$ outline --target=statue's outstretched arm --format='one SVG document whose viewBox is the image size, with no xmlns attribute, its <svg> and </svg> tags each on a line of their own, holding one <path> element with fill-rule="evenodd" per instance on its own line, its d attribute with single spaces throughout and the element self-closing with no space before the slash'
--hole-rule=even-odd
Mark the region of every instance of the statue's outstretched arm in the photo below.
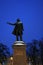
<svg viewBox="0 0 43 65">
<path fill-rule="evenodd" d="M 8 22 L 7 22 L 7 24 L 12 25 L 16 25 Z"/>
</svg>

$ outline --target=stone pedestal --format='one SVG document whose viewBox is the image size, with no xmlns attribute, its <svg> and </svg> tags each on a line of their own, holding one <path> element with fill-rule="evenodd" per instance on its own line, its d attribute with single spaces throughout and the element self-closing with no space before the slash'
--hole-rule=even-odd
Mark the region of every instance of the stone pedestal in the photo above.
<svg viewBox="0 0 43 65">
<path fill-rule="evenodd" d="M 27 64 L 26 61 L 26 46 L 23 41 L 16 41 L 13 45 L 13 65 L 26 65 Z"/>
</svg>

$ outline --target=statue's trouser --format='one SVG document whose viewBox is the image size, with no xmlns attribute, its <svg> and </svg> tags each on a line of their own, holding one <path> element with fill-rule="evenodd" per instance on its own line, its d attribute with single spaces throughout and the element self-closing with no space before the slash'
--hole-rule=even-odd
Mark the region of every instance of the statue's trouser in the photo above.
<svg viewBox="0 0 43 65">
<path fill-rule="evenodd" d="M 20 35 L 20 41 L 22 41 L 22 35 Z"/>
<path fill-rule="evenodd" d="M 18 35 L 16 35 L 16 39 L 18 42 L 19 38 L 18 40 Z M 22 41 L 22 35 L 20 35 L 20 41 Z"/>
</svg>

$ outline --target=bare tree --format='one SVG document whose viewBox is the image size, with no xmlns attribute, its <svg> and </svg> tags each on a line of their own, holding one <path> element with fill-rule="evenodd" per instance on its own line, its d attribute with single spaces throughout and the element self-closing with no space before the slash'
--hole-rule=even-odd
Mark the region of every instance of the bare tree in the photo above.
<svg viewBox="0 0 43 65">
<path fill-rule="evenodd" d="M 0 63 L 2 63 L 7 60 L 7 59 L 10 55 L 10 54 L 9 50 L 7 46 L 1 43 L 0 44 Z"/>
</svg>

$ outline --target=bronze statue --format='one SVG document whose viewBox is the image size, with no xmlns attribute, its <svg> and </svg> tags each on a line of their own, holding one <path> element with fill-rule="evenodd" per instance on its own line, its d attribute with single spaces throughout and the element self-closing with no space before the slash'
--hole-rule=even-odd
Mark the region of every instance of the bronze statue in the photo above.
<svg viewBox="0 0 43 65">
<path fill-rule="evenodd" d="M 18 36 L 20 36 L 20 41 L 22 41 L 22 36 L 24 28 L 23 30 L 23 23 L 19 20 L 21 19 L 17 19 L 17 22 L 13 24 L 8 22 L 8 24 L 12 25 L 16 26 L 15 27 L 12 33 L 14 35 L 16 35 L 16 39 L 18 42 L 18 39 L 19 41 Z"/>
</svg>

